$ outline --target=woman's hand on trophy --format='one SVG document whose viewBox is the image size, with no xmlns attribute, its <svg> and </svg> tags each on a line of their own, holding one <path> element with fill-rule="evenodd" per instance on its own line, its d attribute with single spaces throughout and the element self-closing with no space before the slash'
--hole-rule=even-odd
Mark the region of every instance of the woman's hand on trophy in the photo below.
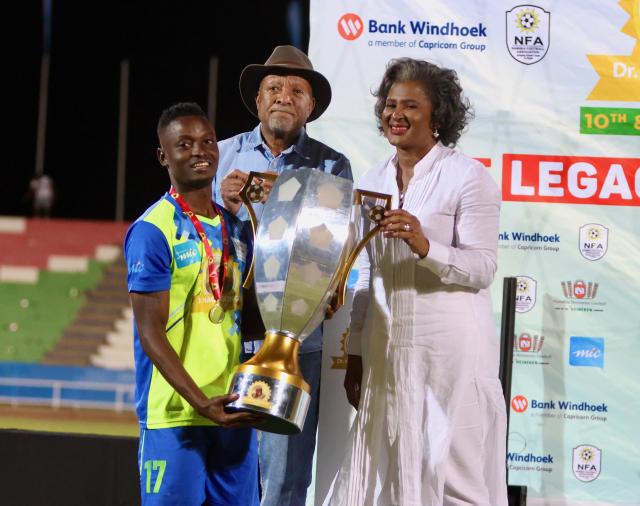
<svg viewBox="0 0 640 506">
<path fill-rule="evenodd" d="M 362 374 L 363 376 L 362 363 L 362 356 L 349 354 L 347 361 L 347 369 L 345 375 L 344 386 L 346 393 L 348 402 L 357 410 L 359 406 L 361 392 Z"/>
<path fill-rule="evenodd" d="M 235 401 L 239 398 L 239 394 L 228 394 L 223 396 L 212 397 L 202 402 L 196 409 L 200 415 L 209 419 L 221 426 L 225 428 L 237 428 L 250 427 L 255 425 L 263 420 L 262 416 L 251 413 L 243 412 L 226 413 L 225 406 L 230 403 Z"/>
<path fill-rule="evenodd" d="M 237 169 L 236 168 L 224 177 L 221 183 L 220 191 L 224 206 L 227 210 L 234 214 L 237 214 L 243 204 L 240 193 L 248 178 L 248 174 Z"/>
<path fill-rule="evenodd" d="M 423 232 L 421 224 L 417 217 L 402 209 L 389 210 L 385 212 L 385 217 L 380 223 L 383 229 L 384 237 L 395 238 L 399 238 L 405 241 L 413 252 L 423 258 L 429 253 L 429 241 Z"/>
</svg>

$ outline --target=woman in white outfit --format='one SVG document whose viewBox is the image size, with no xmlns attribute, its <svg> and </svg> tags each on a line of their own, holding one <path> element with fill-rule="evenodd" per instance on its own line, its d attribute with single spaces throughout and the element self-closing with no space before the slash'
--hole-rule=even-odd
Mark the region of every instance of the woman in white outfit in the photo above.
<svg viewBox="0 0 640 506">
<path fill-rule="evenodd" d="M 394 210 L 385 213 L 384 234 L 375 236 L 360 259 L 360 276 L 354 297 L 345 388 L 350 403 L 358 410 L 347 455 L 335 484 L 331 504 L 339 506 L 396 506 L 466 505 L 503 506 L 507 504 L 505 472 L 506 410 L 498 377 L 499 345 L 488 289 L 495 275 L 501 193 L 489 173 L 480 163 L 452 149 L 470 117 L 469 105 L 463 95 L 455 72 L 423 61 L 404 58 L 390 61 L 377 93 L 375 112 L 381 132 L 396 149 L 396 155 L 362 176 L 360 188 L 392 194 Z"/>
</svg>

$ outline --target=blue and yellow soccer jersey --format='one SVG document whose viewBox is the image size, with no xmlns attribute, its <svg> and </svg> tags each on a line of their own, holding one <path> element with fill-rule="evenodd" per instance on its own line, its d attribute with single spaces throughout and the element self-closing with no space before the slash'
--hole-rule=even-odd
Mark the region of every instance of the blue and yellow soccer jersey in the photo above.
<svg viewBox="0 0 640 506">
<path fill-rule="evenodd" d="M 240 329 L 243 278 L 247 261 L 251 254 L 251 243 L 245 233 L 245 225 L 234 216 L 222 209 L 230 249 L 222 303 L 227 310 L 221 325 L 210 322 L 208 315 L 215 301 L 208 287 L 208 273 L 204 248 L 192 223 L 169 195 L 165 196 L 152 206 L 129 228 L 125 240 L 125 256 L 128 267 L 128 288 L 130 292 L 148 292 L 169 291 L 169 312 L 166 332 L 168 340 L 193 380 L 208 397 L 226 394 L 230 383 L 232 370 L 238 364 L 241 350 Z M 134 347 L 136 371 L 136 408 L 141 427 L 158 428 L 197 425 L 214 425 L 210 420 L 199 416 L 192 407 L 168 383 L 153 364 L 141 347 L 137 327 L 134 321 Z M 199 216 L 212 248 L 216 266 L 220 265 L 222 250 L 221 222 L 219 215 L 212 219 Z"/>
</svg>

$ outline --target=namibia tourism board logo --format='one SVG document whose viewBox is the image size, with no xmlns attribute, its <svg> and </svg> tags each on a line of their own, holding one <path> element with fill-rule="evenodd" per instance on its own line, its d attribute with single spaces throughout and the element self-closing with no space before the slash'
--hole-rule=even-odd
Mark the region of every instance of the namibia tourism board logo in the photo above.
<svg viewBox="0 0 640 506">
<path fill-rule="evenodd" d="M 506 12 L 506 45 L 511 56 L 517 61 L 526 65 L 535 64 L 544 58 L 548 51 L 550 42 L 550 12 L 534 5 L 519 5 Z"/>
<path fill-rule="evenodd" d="M 544 336 L 540 336 L 536 335 L 533 336 L 527 333 L 521 333 L 514 341 L 514 351 L 519 352 L 524 352 L 537 353 L 541 351 L 544 341 Z"/>
<path fill-rule="evenodd" d="M 535 306 L 536 298 L 536 290 L 537 282 L 532 278 L 525 276 L 517 276 L 516 293 L 516 312 L 523 313 L 530 311 Z"/>
<path fill-rule="evenodd" d="M 600 282 L 589 280 L 578 279 L 574 280 L 566 280 L 560 282 L 563 298 L 552 297 L 553 310 L 561 311 L 601 312 L 606 309 L 607 301 L 603 301 L 599 291 Z"/>
<path fill-rule="evenodd" d="M 549 365 L 552 357 L 551 353 L 542 351 L 545 339 L 544 335 L 538 335 L 527 333 L 521 333 L 519 336 L 515 334 L 513 346 L 514 350 L 513 359 L 515 363 L 523 365 L 544 366 Z"/>
<path fill-rule="evenodd" d="M 590 281 L 586 282 L 582 280 L 577 280 L 573 282 L 570 280 L 561 282 L 564 297 L 567 299 L 595 299 L 598 291 L 599 283 Z"/>
<path fill-rule="evenodd" d="M 599 224 L 592 223 L 581 226 L 579 230 L 579 249 L 582 256 L 587 260 L 596 261 L 600 259 L 606 254 L 608 247 L 608 241 L 609 229 Z"/>
</svg>

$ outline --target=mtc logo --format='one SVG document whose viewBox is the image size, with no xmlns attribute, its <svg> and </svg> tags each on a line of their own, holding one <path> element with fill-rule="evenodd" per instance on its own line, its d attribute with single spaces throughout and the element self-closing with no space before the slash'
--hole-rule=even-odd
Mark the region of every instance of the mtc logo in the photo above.
<svg viewBox="0 0 640 506">
<path fill-rule="evenodd" d="M 518 395 L 512 398 L 511 405 L 512 409 L 516 412 L 519 413 L 525 412 L 529 405 L 528 399 L 522 395 Z"/>
<path fill-rule="evenodd" d="M 570 347 L 569 362 L 571 366 L 575 366 L 598 367 L 603 368 L 604 362 L 604 338 L 594 337 L 576 337 L 570 337 Z"/>
<path fill-rule="evenodd" d="M 358 38 L 362 34 L 364 26 L 362 19 L 357 14 L 351 13 L 345 14 L 339 19 L 337 28 L 340 35 L 345 39 L 350 41 Z"/>
</svg>

